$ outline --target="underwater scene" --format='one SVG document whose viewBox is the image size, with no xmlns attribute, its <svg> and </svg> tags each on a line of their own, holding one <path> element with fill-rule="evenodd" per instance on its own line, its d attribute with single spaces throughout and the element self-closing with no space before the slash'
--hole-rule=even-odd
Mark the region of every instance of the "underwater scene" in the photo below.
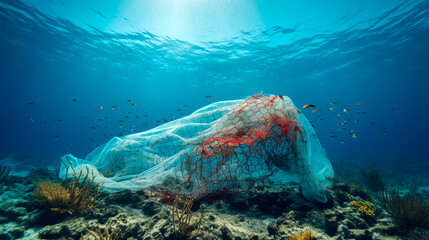
<svg viewBox="0 0 429 240">
<path fill-rule="evenodd" d="M 429 240 L 429 100 L 429 0 L 296 1 L 288 0 L 110 0 L 106 1 L 60 0 L 0 0 L 0 129 L 0 239 L 122 240 L 190 239 L 195 240 L 330 240 Z"/>
</svg>

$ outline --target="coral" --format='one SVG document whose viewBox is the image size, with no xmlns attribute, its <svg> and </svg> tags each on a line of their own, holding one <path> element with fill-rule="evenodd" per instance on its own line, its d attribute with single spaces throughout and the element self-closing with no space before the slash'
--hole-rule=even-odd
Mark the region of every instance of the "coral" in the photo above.
<svg viewBox="0 0 429 240">
<path fill-rule="evenodd" d="M 51 211 L 61 213 L 67 213 L 72 214 L 76 212 L 80 213 L 84 213 L 93 208 L 95 200 L 99 194 L 99 188 L 98 184 L 94 184 L 95 175 L 92 172 L 92 179 L 89 178 L 90 173 L 88 168 L 85 175 L 82 170 L 77 175 L 72 168 L 74 173 L 73 175 L 74 179 L 66 181 L 64 185 L 45 181 L 35 183 L 36 187 L 36 191 L 33 196 L 35 200 L 45 207 L 49 208 Z"/>
<path fill-rule="evenodd" d="M 313 231 L 311 229 L 307 229 L 306 231 L 296 234 L 288 238 L 288 240 L 316 240 L 316 236 L 315 238 Z"/>
<path fill-rule="evenodd" d="M 358 183 L 351 181 L 350 183 L 349 181 L 350 191 L 350 192 L 352 195 L 361 197 L 363 199 L 369 200 L 370 198 L 370 190 L 364 186 Z"/>
<path fill-rule="evenodd" d="M 349 203 L 349 206 L 356 208 L 362 213 L 368 216 L 375 216 L 375 214 L 373 210 L 372 209 L 374 206 L 375 205 L 370 202 L 366 201 L 353 201 Z"/>
<path fill-rule="evenodd" d="M 120 231 L 116 226 L 110 234 L 109 231 L 107 227 L 106 226 L 103 233 L 100 229 L 101 228 L 97 228 L 93 231 L 86 229 L 91 236 L 96 240 L 118 240 L 120 236 Z"/>
<path fill-rule="evenodd" d="M 368 188 L 374 192 L 379 192 L 384 190 L 386 186 L 379 172 L 376 170 L 372 168 L 371 169 L 367 169 L 361 168 L 360 170 L 362 178 L 365 184 Z"/>
<path fill-rule="evenodd" d="M 54 174 L 55 173 L 47 168 L 40 167 L 38 168 L 34 168 L 30 169 L 28 176 L 32 181 L 46 181 L 55 178 Z"/>
<path fill-rule="evenodd" d="M 418 196 L 412 192 L 407 193 L 405 196 L 401 197 L 398 189 L 393 190 L 386 190 L 379 193 L 377 198 L 380 205 L 392 216 L 394 224 L 401 230 L 406 231 L 410 231 L 418 227 L 426 227 L 429 222 L 429 208 L 422 198 Z"/>
<path fill-rule="evenodd" d="M 0 192 L 5 183 L 6 179 L 10 172 L 10 168 L 6 167 L 7 166 L 0 165 Z"/>
<path fill-rule="evenodd" d="M 183 206 L 182 210 L 179 212 L 178 208 L 179 198 L 177 195 L 174 202 L 173 201 L 172 210 L 172 218 L 173 228 L 176 238 L 186 238 L 191 231 L 197 228 L 199 228 L 201 221 L 205 214 L 201 214 L 197 221 L 191 226 L 190 227 L 190 222 L 192 218 L 192 213 L 191 209 L 193 204 L 193 198 L 185 199 L 184 198 Z M 179 231 L 177 233 L 176 228 L 176 219 L 177 217 L 178 227 Z"/>
</svg>

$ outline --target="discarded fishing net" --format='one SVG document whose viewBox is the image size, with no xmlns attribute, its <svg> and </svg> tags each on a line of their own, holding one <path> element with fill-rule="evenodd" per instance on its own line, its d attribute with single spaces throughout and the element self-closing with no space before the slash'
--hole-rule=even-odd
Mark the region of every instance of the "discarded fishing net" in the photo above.
<svg viewBox="0 0 429 240">
<path fill-rule="evenodd" d="M 145 190 L 159 197 L 168 198 L 177 194 L 198 199 L 208 195 L 215 195 L 224 192 L 245 192 L 252 184 L 270 179 L 274 181 L 285 181 L 296 180 L 301 183 L 304 196 L 312 201 L 326 202 L 324 191 L 328 183 L 326 177 L 333 174 L 332 167 L 323 150 L 313 128 L 304 115 L 297 112 L 292 102 L 288 97 L 276 96 L 265 97 L 258 93 L 244 100 L 216 102 L 200 109 L 190 115 L 165 124 L 144 132 L 113 139 L 91 152 L 84 160 L 68 155 L 62 157 L 62 163 L 73 166 L 76 172 L 88 168 L 100 175 L 95 179 L 102 182 L 101 191 L 109 193 L 124 190 Z M 60 177 L 65 178 L 66 169 L 63 164 L 60 170 Z M 102 175 L 109 170 L 107 176 Z"/>
</svg>

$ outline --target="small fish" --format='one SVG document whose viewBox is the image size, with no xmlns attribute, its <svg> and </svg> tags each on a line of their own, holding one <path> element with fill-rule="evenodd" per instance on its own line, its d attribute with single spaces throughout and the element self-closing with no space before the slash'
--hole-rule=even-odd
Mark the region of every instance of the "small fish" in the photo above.
<svg viewBox="0 0 429 240">
<path fill-rule="evenodd" d="M 318 115 L 313 117 L 318 118 L 321 116 Z"/>
<path fill-rule="evenodd" d="M 383 133 L 385 135 L 387 135 L 387 131 L 386 128 L 378 127 L 376 128 Z"/>
<path fill-rule="evenodd" d="M 304 109 L 310 107 L 314 108 L 317 106 L 310 104 L 305 105 L 303 107 Z"/>
<path fill-rule="evenodd" d="M 72 99 L 73 102 L 76 102 L 78 100 L 76 99 Z"/>
<path fill-rule="evenodd" d="M 60 140 L 60 136 L 54 136 L 55 141 L 56 140 Z"/>
<path fill-rule="evenodd" d="M 213 98 L 213 96 L 209 95 L 207 96 L 205 97 L 207 98 Z"/>
<path fill-rule="evenodd" d="M 94 112 L 101 112 L 98 110 L 94 110 Z"/>
<path fill-rule="evenodd" d="M 103 106 L 99 106 L 100 109 L 103 110 Z"/>
<path fill-rule="evenodd" d="M 279 97 L 283 100 L 285 99 L 283 97 L 280 93 Z"/>
<path fill-rule="evenodd" d="M 349 113 L 349 109 L 344 108 L 346 109 L 342 110 L 347 113 Z"/>
<path fill-rule="evenodd" d="M 188 105 L 184 104 L 183 107 L 188 107 Z"/>
<path fill-rule="evenodd" d="M 354 120 L 355 123 L 359 123 L 361 121 L 359 120 Z"/>
<path fill-rule="evenodd" d="M 347 129 L 343 127 L 342 128 L 338 128 L 339 131 L 343 131 Z"/>
<path fill-rule="evenodd" d="M 348 123 L 349 122 L 343 122 L 338 125 L 342 126 Z"/>
<path fill-rule="evenodd" d="M 334 105 L 338 103 L 333 101 L 329 103 L 332 105 Z"/>
<path fill-rule="evenodd" d="M 102 119 L 98 118 L 94 118 L 93 120 L 100 121 L 104 121 Z"/>
<path fill-rule="evenodd" d="M 71 149 L 73 148 L 73 144 L 70 144 L 65 146 L 68 148 Z"/>
<path fill-rule="evenodd" d="M 356 131 L 356 129 L 355 131 L 354 129 L 349 132 L 352 133 Z"/>
<path fill-rule="evenodd" d="M 112 107 L 111 110 L 112 111 L 116 111 L 116 108 Z"/>
<path fill-rule="evenodd" d="M 176 109 L 176 111 L 183 111 L 181 110 L 183 109 L 180 108 Z"/>
<path fill-rule="evenodd" d="M 367 112 L 359 112 L 356 114 L 365 114 Z"/>
<path fill-rule="evenodd" d="M 137 106 L 137 104 L 136 103 L 132 103 L 131 106 Z"/>
<path fill-rule="evenodd" d="M 332 107 L 327 111 L 332 111 L 336 109 Z"/>
<path fill-rule="evenodd" d="M 340 113 L 341 114 L 337 114 L 338 117 L 344 115 Z"/>
<path fill-rule="evenodd" d="M 30 117 L 27 119 L 31 122 L 35 122 L 34 118 Z"/>
<path fill-rule="evenodd" d="M 357 134 L 353 133 L 351 135 L 352 138 L 357 138 Z"/>
<path fill-rule="evenodd" d="M 134 103 L 134 100 L 126 100 L 130 103 Z"/>
<path fill-rule="evenodd" d="M 298 110 L 295 111 L 298 113 L 303 113 Z"/>
<path fill-rule="evenodd" d="M 346 141 L 342 140 L 341 139 L 340 144 L 345 144 L 345 142 Z"/>
<path fill-rule="evenodd" d="M 315 113 L 321 111 L 319 110 L 313 110 L 312 113 Z"/>
<path fill-rule="evenodd" d="M 339 121 L 340 119 L 339 118 L 335 118 L 335 120 Z"/>
<path fill-rule="evenodd" d="M 365 105 L 365 103 L 358 103 L 355 105 L 360 106 Z"/>
</svg>

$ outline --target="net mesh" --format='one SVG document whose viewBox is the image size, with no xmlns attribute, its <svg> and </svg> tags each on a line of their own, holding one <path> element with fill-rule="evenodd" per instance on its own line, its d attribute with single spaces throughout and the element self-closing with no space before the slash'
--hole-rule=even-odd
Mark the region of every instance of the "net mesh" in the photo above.
<svg viewBox="0 0 429 240">
<path fill-rule="evenodd" d="M 63 156 L 62 161 L 76 168 L 89 168 L 99 173 L 98 181 L 103 182 L 101 191 L 114 192 L 126 189 L 133 190 L 145 190 L 152 195 L 167 198 L 177 194 L 198 199 L 208 195 L 214 195 L 224 192 L 236 192 L 247 191 L 252 184 L 270 179 L 276 181 L 297 180 L 302 184 L 304 196 L 311 200 L 322 202 L 326 201 L 325 190 L 327 183 L 326 176 L 333 175 L 332 168 L 312 127 L 304 115 L 298 113 L 290 99 L 282 96 L 265 96 L 256 94 L 246 99 L 213 103 L 185 117 L 160 126 L 145 132 L 129 135 L 122 138 L 114 138 L 104 145 L 98 147 L 83 160 L 70 155 Z M 64 178 L 66 168 L 62 166 L 59 176 Z M 110 168 L 112 168 L 106 176 L 101 175 Z"/>
</svg>

